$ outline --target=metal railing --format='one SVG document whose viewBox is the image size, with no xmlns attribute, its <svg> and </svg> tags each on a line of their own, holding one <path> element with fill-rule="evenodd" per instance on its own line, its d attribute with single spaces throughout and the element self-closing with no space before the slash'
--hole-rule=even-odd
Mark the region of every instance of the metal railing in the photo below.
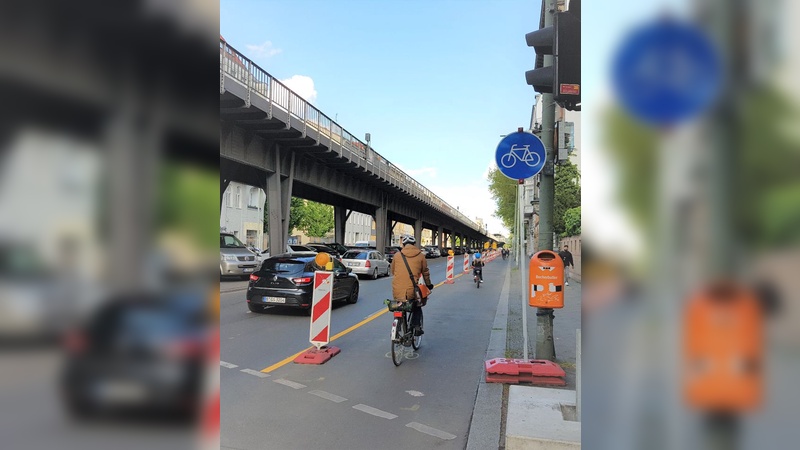
<svg viewBox="0 0 800 450">
<path fill-rule="evenodd" d="M 237 50 L 220 38 L 220 93 L 224 92 L 224 73 L 244 85 L 248 90 L 246 101 L 249 106 L 251 95 L 258 95 L 269 103 L 269 111 L 264 111 L 272 115 L 273 108 L 277 108 L 302 121 L 304 134 L 309 128 L 317 132 L 321 143 L 328 141 L 328 147 L 342 156 L 377 175 L 381 179 L 404 190 L 414 197 L 443 213 L 447 214 L 473 227 L 475 231 L 480 231 L 479 225 L 465 215 L 445 202 L 435 194 L 348 132 L 335 122 Z M 339 147 L 339 152 L 334 148 L 334 144 Z"/>
</svg>

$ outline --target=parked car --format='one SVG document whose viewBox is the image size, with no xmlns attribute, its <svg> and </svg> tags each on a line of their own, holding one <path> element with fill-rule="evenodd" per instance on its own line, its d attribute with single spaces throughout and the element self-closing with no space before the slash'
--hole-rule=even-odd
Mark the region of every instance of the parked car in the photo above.
<svg viewBox="0 0 800 450">
<path fill-rule="evenodd" d="M 333 258 L 337 259 L 341 259 L 341 256 L 335 249 L 323 244 L 306 244 L 306 247 L 310 248 L 313 251 L 318 252 L 316 253 L 322 252 L 330 254 Z"/>
<path fill-rule="evenodd" d="M 266 306 L 280 306 L 300 308 L 310 315 L 312 301 L 314 272 L 318 269 L 314 261 L 317 255 L 313 252 L 280 254 L 265 260 L 260 269 L 250 276 L 246 297 L 248 309 L 253 312 L 262 312 Z M 352 304 L 357 302 L 359 293 L 359 286 L 358 277 L 348 268 L 339 261 L 334 259 L 333 264 L 334 279 L 332 301 L 345 301 Z"/>
<path fill-rule="evenodd" d="M 437 258 L 441 257 L 441 253 L 438 247 L 436 246 L 426 246 L 423 248 L 427 251 L 426 256 L 426 258 Z"/>
<path fill-rule="evenodd" d="M 299 252 L 315 252 L 315 250 L 305 245 L 290 244 L 288 246 L 287 244 L 289 254 L 290 253 Z"/>
<path fill-rule="evenodd" d="M 401 250 L 401 248 L 397 246 L 392 246 L 388 247 L 385 247 L 385 250 L 384 255 L 386 260 L 390 263 L 391 263 L 392 259 L 397 252 Z"/>
<path fill-rule="evenodd" d="M 68 411 L 78 417 L 118 412 L 142 412 L 161 414 L 175 414 L 183 418 L 193 418 L 201 404 L 203 388 L 203 367 L 207 355 L 204 350 L 210 345 L 210 325 L 207 301 L 201 296 L 183 293 L 153 295 L 129 295 L 106 302 L 91 315 L 88 321 L 67 332 L 64 338 L 65 356 L 59 379 L 61 397 Z"/>
<path fill-rule="evenodd" d="M 452 250 L 454 251 L 454 255 L 462 255 L 463 253 L 463 247 L 456 247 Z"/>
<path fill-rule="evenodd" d="M 220 233 L 220 276 L 238 276 L 246 279 L 252 273 L 257 269 L 260 258 L 247 248 L 235 235 L 228 233 Z"/>
<path fill-rule="evenodd" d="M 314 243 L 316 244 L 323 245 L 333 249 L 341 256 L 349 250 L 350 249 L 341 244 L 336 242 L 331 242 L 333 243 Z M 308 244 L 306 245 L 310 245 L 312 244 Z"/>
<path fill-rule="evenodd" d="M 360 249 L 358 250 L 351 250 L 344 254 L 341 261 L 347 268 L 352 269 L 354 274 L 361 275 L 369 275 L 372 279 L 376 279 L 380 276 L 389 276 L 390 264 L 379 251 L 370 249 Z"/>
</svg>

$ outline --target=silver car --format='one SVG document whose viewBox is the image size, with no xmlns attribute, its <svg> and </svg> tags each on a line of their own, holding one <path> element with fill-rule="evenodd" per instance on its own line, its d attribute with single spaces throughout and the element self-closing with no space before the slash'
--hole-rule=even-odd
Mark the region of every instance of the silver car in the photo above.
<svg viewBox="0 0 800 450">
<path fill-rule="evenodd" d="M 346 267 L 352 269 L 352 273 L 359 275 L 369 276 L 373 279 L 377 279 L 380 276 L 389 276 L 390 264 L 385 259 L 382 253 L 376 250 L 370 249 L 356 249 L 346 252 L 342 257 L 341 262 Z"/>
<path fill-rule="evenodd" d="M 234 234 L 220 233 L 220 276 L 238 276 L 244 278 L 249 278 L 250 274 L 256 271 L 261 260 L 241 242 Z"/>
</svg>

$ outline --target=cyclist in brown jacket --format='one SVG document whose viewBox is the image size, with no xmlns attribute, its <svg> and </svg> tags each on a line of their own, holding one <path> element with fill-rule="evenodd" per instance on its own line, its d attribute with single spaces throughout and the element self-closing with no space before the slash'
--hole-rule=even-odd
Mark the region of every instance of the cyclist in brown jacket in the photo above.
<svg viewBox="0 0 800 450">
<path fill-rule="evenodd" d="M 403 248 L 393 257 L 391 265 L 392 281 L 392 291 L 393 299 L 400 301 L 415 300 L 415 286 L 421 274 L 428 289 L 433 289 L 433 285 L 430 279 L 430 275 L 426 260 L 420 249 L 416 245 L 415 237 L 406 235 L 402 239 Z M 414 334 L 418 336 L 424 334 L 420 322 L 422 319 L 422 310 L 421 306 L 415 304 L 413 308 L 412 324 L 411 325 L 414 329 Z M 404 258 L 408 263 L 408 269 L 405 267 Z M 408 270 L 410 268 L 413 278 L 413 282 Z"/>
</svg>

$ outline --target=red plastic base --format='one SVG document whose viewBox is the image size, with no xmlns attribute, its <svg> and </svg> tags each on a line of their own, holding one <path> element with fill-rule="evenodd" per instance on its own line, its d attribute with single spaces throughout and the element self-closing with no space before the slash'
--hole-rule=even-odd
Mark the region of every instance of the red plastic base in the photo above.
<svg viewBox="0 0 800 450">
<path fill-rule="evenodd" d="M 563 369 L 552 361 L 544 360 L 532 360 L 516 359 L 496 358 L 485 362 L 486 378 L 486 382 L 493 382 L 517 384 L 521 382 L 535 384 L 564 386 L 567 382 L 562 378 L 566 375 Z"/>
<path fill-rule="evenodd" d="M 323 364 L 342 351 L 337 347 L 329 347 L 323 346 L 318 350 L 315 348 L 310 349 L 296 357 L 293 362 L 300 364 Z"/>
<path fill-rule="evenodd" d="M 452 279 L 446 279 L 444 283 L 447 284 L 454 284 L 454 280 Z"/>
</svg>

